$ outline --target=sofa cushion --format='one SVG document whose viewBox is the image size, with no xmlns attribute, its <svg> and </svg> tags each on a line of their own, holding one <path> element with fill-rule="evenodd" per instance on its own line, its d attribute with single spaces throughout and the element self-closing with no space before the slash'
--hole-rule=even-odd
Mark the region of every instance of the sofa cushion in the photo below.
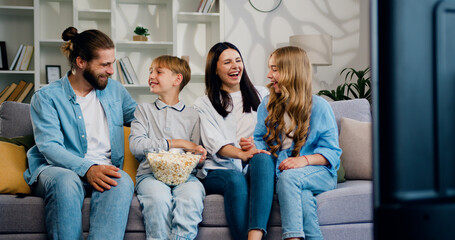
<svg viewBox="0 0 455 240">
<path fill-rule="evenodd" d="M 345 178 L 347 179 L 372 180 L 372 166 L 373 162 L 372 157 L 372 129 L 371 122 L 362 122 L 343 117 L 341 120 L 341 127 L 339 139 L 339 143 L 342 150 L 341 161 L 345 171 Z"/>
<path fill-rule="evenodd" d="M 340 161 L 340 166 L 337 172 L 337 183 L 341 183 L 346 181 L 345 176 L 345 170 L 342 163 Z"/>
<path fill-rule="evenodd" d="M 341 120 L 343 117 L 353 119 L 358 121 L 367 122 L 371 122 L 372 118 L 371 113 L 370 103 L 365 99 L 354 99 L 352 100 L 332 101 L 328 103 L 330 104 L 334 113 L 337 123 L 338 129 L 340 132 L 341 128 Z M 341 183 L 345 181 L 345 171 L 343 162 L 341 162 L 339 170 L 337 171 L 338 177 L 338 183 Z"/>
<path fill-rule="evenodd" d="M 25 147 L 14 144 L 8 142 L 0 141 L 0 152 L 2 155 L 0 159 L 0 193 L 5 194 L 29 194 L 32 192 L 24 179 L 23 174 L 27 167 Z"/>
<path fill-rule="evenodd" d="M 128 173 L 132 180 L 133 180 L 134 184 L 136 184 L 136 177 L 137 169 L 139 165 L 139 163 L 136 159 L 132 154 L 129 147 L 129 143 L 130 127 L 124 127 L 124 161 L 123 170 Z"/>
<path fill-rule="evenodd" d="M 372 181 L 362 180 L 351 180 L 338 184 L 336 189 L 319 194 L 316 198 L 317 198 L 319 222 L 321 226 L 326 225 L 356 223 L 368 223 L 373 221 L 373 204 Z"/>
<path fill-rule="evenodd" d="M 13 137 L 20 136 L 33 135 L 32 125 L 31 121 L 30 112 L 30 104 L 8 101 L 4 101 L 0 106 L 0 136 L 11 138 Z"/>
<path fill-rule="evenodd" d="M 28 135 L 26 136 L 21 136 L 9 138 L 5 137 L 0 137 L 0 141 L 4 142 L 8 142 L 16 145 L 23 146 L 24 146 L 25 151 L 27 152 L 28 150 L 29 149 L 35 145 L 34 135 Z"/>
<path fill-rule="evenodd" d="M 46 232 L 44 217 L 44 202 L 42 198 L 33 196 L 20 197 L 16 195 L 0 195 L 0 213 L 1 219 L 5 219 L 7 221 L 1 221 L 0 228 L 0 233 L 37 233 Z"/>
<path fill-rule="evenodd" d="M 340 123 L 342 117 L 353 119 L 358 121 L 367 122 L 371 122 L 372 118 L 371 113 L 370 103 L 365 99 L 352 99 L 354 100 L 349 100 L 337 101 L 329 102 L 332 108 L 337 122 L 338 128 L 340 131 Z"/>
</svg>

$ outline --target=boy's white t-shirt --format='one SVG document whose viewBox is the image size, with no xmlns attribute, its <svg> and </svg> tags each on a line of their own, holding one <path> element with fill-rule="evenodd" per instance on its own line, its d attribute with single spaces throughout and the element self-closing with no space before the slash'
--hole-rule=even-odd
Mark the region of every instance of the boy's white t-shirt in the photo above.
<svg viewBox="0 0 455 240">
<path fill-rule="evenodd" d="M 93 161 L 97 164 L 104 165 L 112 165 L 111 158 L 111 146 L 110 142 L 108 125 L 106 116 L 102 106 L 96 94 L 95 88 L 89 94 L 84 97 L 77 96 L 76 101 L 80 105 L 84 119 L 85 127 L 86 128 L 87 152 L 85 156 L 86 159 Z"/>
</svg>

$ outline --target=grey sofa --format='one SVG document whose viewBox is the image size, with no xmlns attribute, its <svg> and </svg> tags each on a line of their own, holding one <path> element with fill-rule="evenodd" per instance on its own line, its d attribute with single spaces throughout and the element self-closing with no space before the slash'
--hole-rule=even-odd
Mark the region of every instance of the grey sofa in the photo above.
<svg viewBox="0 0 455 240">
<path fill-rule="evenodd" d="M 319 221 L 325 239 L 367 240 L 373 238 L 373 210 L 372 181 L 351 179 L 339 184 L 336 189 L 317 195 Z M 0 194 L 0 239 L 47 239 L 44 218 L 44 207 L 42 198 L 29 195 L 16 195 Z M 205 205 L 203 215 L 203 221 L 200 225 L 197 239 L 231 239 L 224 212 L 223 197 L 219 195 L 208 195 L 205 200 Z M 0 136 L 7 137 L 21 136 L 32 134 L 32 129 L 29 114 L 29 105 L 15 102 L 4 102 L 0 107 Z M 348 100 L 350 101 L 330 102 L 338 121 L 342 116 L 362 121 L 371 121 L 370 104 L 365 100 Z M 132 202 L 128 222 L 125 239 L 145 239 L 145 235 L 140 206 L 136 196 Z M 279 207 L 275 199 L 270 219 L 267 239 L 281 239 L 281 233 Z M 83 210 L 83 231 L 89 231 L 89 199 L 85 199 Z"/>
</svg>

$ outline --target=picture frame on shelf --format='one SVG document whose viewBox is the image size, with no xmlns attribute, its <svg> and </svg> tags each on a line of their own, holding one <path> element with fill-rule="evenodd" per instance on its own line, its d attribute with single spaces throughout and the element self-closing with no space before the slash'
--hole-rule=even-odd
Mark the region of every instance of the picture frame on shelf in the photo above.
<svg viewBox="0 0 455 240">
<path fill-rule="evenodd" d="M 8 70 L 8 64 L 6 48 L 6 42 L 4 41 L 0 41 L 0 70 Z"/>
<path fill-rule="evenodd" d="M 61 66 L 59 65 L 47 65 L 45 66 L 46 70 L 46 80 L 47 84 L 49 84 L 55 81 L 60 79 L 61 77 Z"/>
</svg>

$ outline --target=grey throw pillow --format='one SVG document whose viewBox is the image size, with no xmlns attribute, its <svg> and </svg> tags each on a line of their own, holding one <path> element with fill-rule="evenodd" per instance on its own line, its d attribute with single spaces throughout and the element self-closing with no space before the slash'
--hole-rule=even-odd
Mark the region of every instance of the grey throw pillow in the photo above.
<svg viewBox="0 0 455 240">
<path fill-rule="evenodd" d="M 371 122 L 362 122 L 347 118 L 341 118 L 340 125 L 340 130 L 339 143 L 342 150 L 341 161 L 345 171 L 345 178 L 348 180 L 372 180 L 372 168 L 373 164 L 372 157 L 372 126 Z"/>
</svg>

